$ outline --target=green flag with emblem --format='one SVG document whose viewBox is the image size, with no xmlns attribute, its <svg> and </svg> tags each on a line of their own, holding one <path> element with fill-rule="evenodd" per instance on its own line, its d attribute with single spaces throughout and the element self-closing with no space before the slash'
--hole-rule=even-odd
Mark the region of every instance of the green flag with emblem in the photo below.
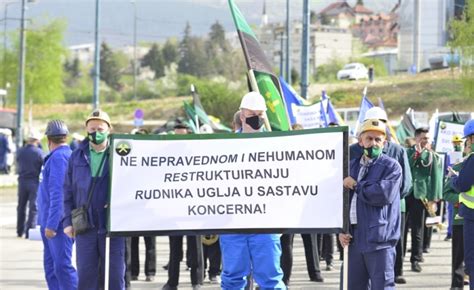
<svg viewBox="0 0 474 290">
<path fill-rule="evenodd" d="M 282 95 L 278 78 L 273 73 L 272 67 L 265 55 L 254 33 L 233 0 L 229 0 L 229 4 L 237 30 L 239 37 L 242 46 L 248 69 L 254 71 L 259 93 L 265 98 L 267 109 L 267 116 L 272 130 L 279 131 L 285 131 L 291 129 Z"/>
</svg>

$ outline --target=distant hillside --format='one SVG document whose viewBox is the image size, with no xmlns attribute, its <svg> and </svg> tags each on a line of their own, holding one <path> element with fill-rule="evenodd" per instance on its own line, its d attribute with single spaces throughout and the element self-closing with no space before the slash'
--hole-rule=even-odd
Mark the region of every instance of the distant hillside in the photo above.
<svg viewBox="0 0 474 290">
<path fill-rule="evenodd" d="M 474 98 L 470 98 L 464 95 L 462 86 L 458 79 L 460 71 L 447 69 L 411 75 L 406 74 L 390 77 L 376 78 L 374 83 L 370 85 L 365 81 L 339 81 L 335 83 L 327 84 L 316 84 L 312 86 L 311 90 L 319 95 L 322 88 L 326 88 L 327 92 L 336 108 L 351 107 L 358 107 L 360 104 L 362 92 L 365 86 L 368 86 L 368 97 L 374 104 L 378 104 L 378 96 L 382 99 L 391 119 L 397 119 L 401 115 L 410 107 L 418 111 L 426 111 L 430 113 L 438 109 L 441 111 L 463 111 L 474 112 Z"/>
<path fill-rule="evenodd" d="M 455 71 L 452 75 L 450 70 L 422 73 L 415 76 L 405 74 L 393 77 L 378 78 L 372 85 L 368 86 L 368 98 L 377 105 L 379 96 L 383 101 L 391 119 L 396 120 L 410 107 L 418 111 L 426 111 L 430 113 L 437 109 L 441 111 L 467 111 L 474 112 L 474 98 L 464 97 L 460 83 L 452 77 L 458 77 L 459 72 Z M 168 97 L 163 99 L 129 102 L 102 104 L 102 108 L 110 114 L 116 132 L 129 132 L 133 126 L 133 114 L 138 107 L 145 111 L 145 123 L 149 129 L 155 128 L 167 120 L 183 114 L 182 105 L 184 100 L 190 100 L 190 97 Z M 85 119 L 93 107 L 89 104 L 53 104 L 49 105 L 34 105 L 33 110 L 33 124 L 42 130 L 48 120 L 58 118 L 65 120 L 72 129 L 82 131 Z M 312 102 L 319 98 L 322 87 L 326 88 L 335 108 L 356 107 L 360 105 L 362 89 L 367 85 L 367 81 L 340 81 L 329 84 L 312 84 L 311 89 L 313 96 Z M 28 105 L 25 111 L 25 117 L 28 117 Z"/>
</svg>

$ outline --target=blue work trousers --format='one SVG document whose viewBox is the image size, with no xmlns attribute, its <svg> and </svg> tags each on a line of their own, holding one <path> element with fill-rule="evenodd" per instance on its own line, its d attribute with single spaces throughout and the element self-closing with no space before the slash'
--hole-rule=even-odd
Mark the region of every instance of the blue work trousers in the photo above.
<svg viewBox="0 0 474 290">
<path fill-rule="evenodd" d="M 105 249 L 106 235 L 97 233 L 95 228 L 76 236 L 77 267 L 79 280 L 79 290 L 96 290 L 103 289 L 105 273 Z M 115 290 L 121 290 L 125 289 L 125 283 L 124 279 L 125 271 L 125 260 L 124 256 L 125 248 L 125 238 L 119 237 L 110 237 L 109 282 L 109 288 Z"/>
<path fill-rule="evenodd" d="M 370 252 L 363 253 L 358 250 L 357 243 L 357 231 L 355 232 L 354 238 L 349 247 L 348 290 L 365 290 L 369 289 L 376 290 L 387 290 L 395 289 L 394 276 L 394 268 L 396 253 L 395 247 L 387 248 Z"/>
<path fill-rule="evenodd" d="M 41 226 L 41 234 L 44 247 L 43 262 L 44 266 L 45 276 L 49 290 L 73 290 L 77 289 L 78 283 L 77 273 L 71 262 L 72 248 L 74 240 L 65 235 L 62 228 L 60 227 L 53 238 L 49 239 L 45 237 L 45 229 Z"/>
<path fill-rule="evenodd" d="M 39 184 L 37 181 L 31 181 L 19 180 L 18 189 L 17 221 L 17 236 L 20 237 L 25 233 L 28 238 L 28 229 L 36 227 L 37 211 L 36 200 L 37 196 L 37 192 Z M 28 218 L 25 225 L 26 216 L 27 204 L 28 206 Z"/>
<path fill-rule="evenodd" d="M 283 272 L 280 266 L 281 249 L 280 240 L 280 236 L 275 234 L 230 234 L 228 235 L 222 235 L 219 237 L 223 261 L 222 280 L 221 286 L 224 290 L 229 289 L 230 290 L 244 289 L 247 282 L 245 278 L 252 272 L 254 278 L 261 289 L 287 289 L 282 280 L 283 278 Z"/>
</svg>

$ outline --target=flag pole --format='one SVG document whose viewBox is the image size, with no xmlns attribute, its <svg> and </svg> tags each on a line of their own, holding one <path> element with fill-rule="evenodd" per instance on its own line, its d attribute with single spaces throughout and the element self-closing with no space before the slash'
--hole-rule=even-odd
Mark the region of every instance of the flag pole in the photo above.
<svg viewBox="0 0 474 290">
<path fill-rule="evenodd" d="M 255 76 L 253 69 L 249 69 L 248 74 L 248 76 L 250 84 L 252 91 L 254 91 L 260 93 Z M 267 131 L 270 132 L 272 131 L 270 124 L 267 117 L 266 112 L 264 112 L 264 116 L 265 116 L 264 120 L 265 124 L 264 124 Z"/>
<path fill-rule="evenodd" d="M 348 290 L 348 275 L 349 257 L 348 255 L 349 247 L 347 244 L 343 249 L 343 285 L 342 289 L 344 290 Z"/>
<path fill-rule="evenodd" d="M 104 288 L 105 290 L 109 290 L 109 284 L 110 266 L 110 237 L 108 236 L 106 236 L 105 245 L 105 270 Z"/>
</svg>

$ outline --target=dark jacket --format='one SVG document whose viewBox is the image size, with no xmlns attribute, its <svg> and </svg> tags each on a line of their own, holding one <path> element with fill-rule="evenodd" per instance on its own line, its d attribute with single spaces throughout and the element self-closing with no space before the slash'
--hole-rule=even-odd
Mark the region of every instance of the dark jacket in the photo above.
<svg viewBox="0 0 474 290">
<path fill-rule="evenodd" d="M 63 205 L 64 191 L 63 193 L 64 178 L 66 174 L 68 161 L 71 154 L 70 146 L 64 145 L 66 146 L 61 146 L 52 151 L 45 159 L 45 164 L 42 173 L 42 178 L 38 192 L 37 201 L 39 213 L 38 214 L 38 222 L 42 227 L 51 229 L 56 231 L 60 228 L 63 214 Z"/>
<path fill-rule="evenodd" d="M 451 184 L 454 190 L 461 192 L 469 192 L 474 185 L 474 155 L 472 152 L 466 161 L 465 159 L 463 164 L 463 168 L 459 172 L 459 176 L 453 176 L 451 180 Z M 462 203 L 459 210 L 459 214 L 464 218 L 473 221 L 474 219 L 474 209 L 469 208 Z"/>
<path fill-rule="evenodd" d="M 64 216 L 63 227 L 71 226 L 71 211 L 84 205 L 87 203 L 88 195 L 92 180 L 90 161 L 89 139 L 85 139 L 72 154 L 68 164 L 68 170 L 65 178 L 64 187 Z M 109 165 L 107 159 L 103 165 L 102 175 L 97 178 L 97 183 L 92 194 L 91 202 L 88 210 L 89 220 L 99 233 L 106 233 L 106 210 L 109 188 Z"/>
<path fill-rule="evenodd" d="M 19 150 L 16 157 L 18 166 L 18 177 L 19 181 L 28 181 L 39 182 L 39 177 L 43 163 L 44 154 L 42 150 L 36 146 L 31 144 L 27 144 Z"/>
<path fill-rule="evenodd" d="M 359 240 L 357 244 L 361 252 L 369 252 L 390 247 L 394 247 L 400 238 L 400 190 L 402 179 L 402 171 L 400 166 L 397 161 L 383 154 L 370 165 L 367 174 L 357 184 L 354 191 L 350 190 L 350 200 L 352 201 L 353 194 L 357 194 L 357 228 Z M 350 176 L 357 181 L 360 168 L 360 158 L 356 159 L 352 159 L 350 165 Z"/>
</svg>

